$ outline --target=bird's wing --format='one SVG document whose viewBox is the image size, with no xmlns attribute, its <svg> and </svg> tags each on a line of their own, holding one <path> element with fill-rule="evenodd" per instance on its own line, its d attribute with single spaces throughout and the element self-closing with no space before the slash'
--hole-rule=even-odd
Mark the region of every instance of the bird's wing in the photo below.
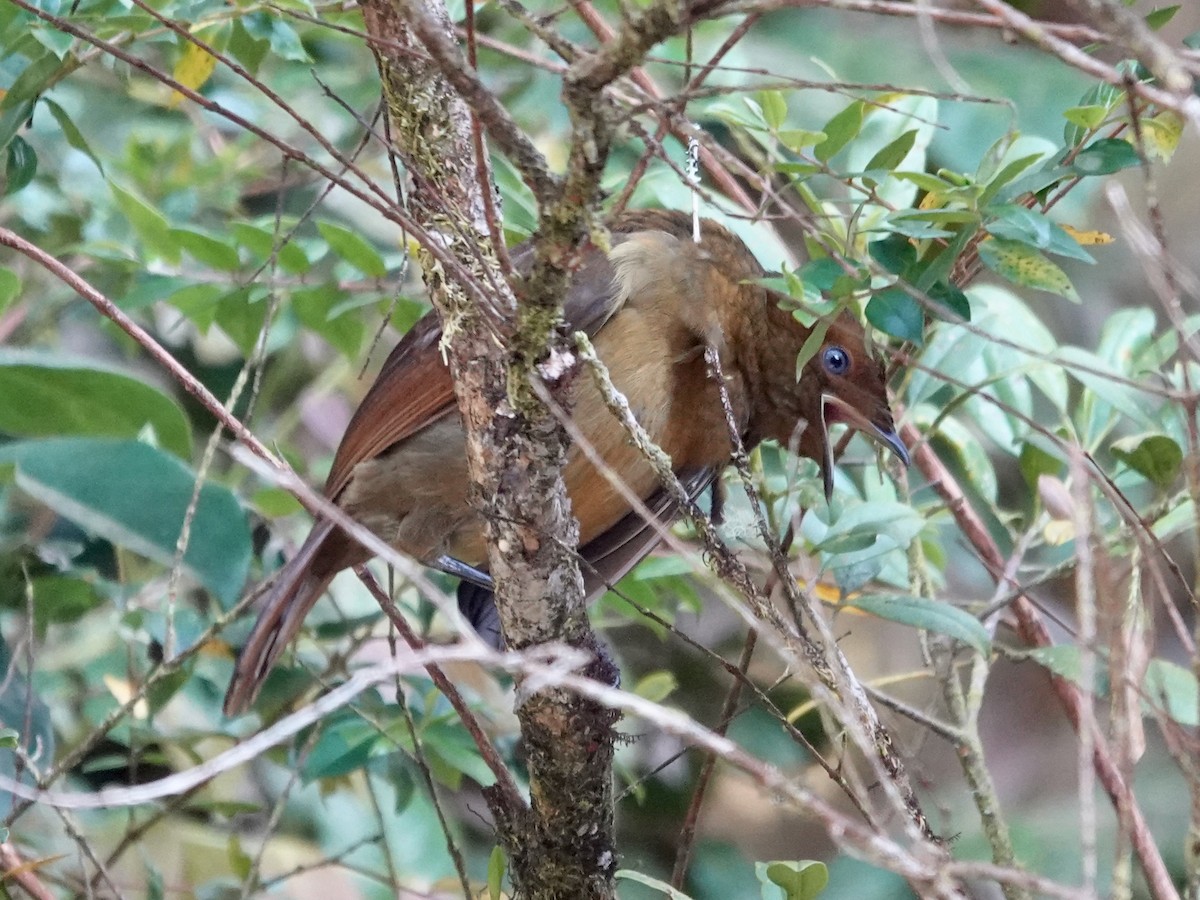
<svg viewBox="0 0 1200 900">
<path fill-rule="evenodd" d="M 580 549 L 586 603 L 590 603 L 614 586 L 661 541 L 660 529 L 669 528 L 677 514 L 679 505 L 664 488 L 660 488 L 645 502 L 650 518 L 644 518 L 637 512 L 631 511 L 615 525 Z M 496 649 L 503 649 L 502 633 L 493 590 L 464 580 L 458 585 L 457 596 L 459 609 L 483 640 Z M 702 469 L 681 475 L 680 480 L 688 497 L 694 501 L 718 476 L 717 469 Z"/>
<path fill-rule="evenodd" d="M 378 376 L 350 420 L 334 459 L 325 487 L 326 495 L 335 499 L 347 485 L 356 466 L 360 463 L 377 456 L 393 445 L 422 430 L 454 408 L 453 383 L 448 369 L 442 360 L 438 346 L 442 332 L 435 313 L 429 312 L 405 334 L 386 360 Z"/>
<path fill-rule="evenodd" d="M 334 459 L 325 487 L 326 495 L 335 499 L 348 483 L 356 466 L 415 434 L 456 408 L 452 380 L 439 348 L 443 330 L 435 313 L 430 312 L 415 324 L 396 345 L 350 421 Z M 624 301 L 615 288 L 613 268 L 605 253 L 588 244 L 578 270 L 574 273 L 564 307 L 564 318 L 571 329 L 584 331 L 593 337 Z M 532 266 L 532 252 L 527 244 L 513 249 L 514 266 L 524 275 Z M 628 238 L 618 233 L 613 238 L 614 245 Z"/>
<path fill-rule="evenodd" d="M 651 516 L 648 520 L 636 511 L 630 511 L 615 525 L 579 549 L 584 561 L 583 568 L 585 595 L 589 601 L 598 597 L 614 585 L 661 542 L 660 531 L 669 527 L 678 515 L 679 505 L 664 488 L 660 488 L 644 502 Z M 680 473 L 679 478 L 688 497 L 694 500 L 710 486 L 719 473 L 715 467 Z"/>
</svg>

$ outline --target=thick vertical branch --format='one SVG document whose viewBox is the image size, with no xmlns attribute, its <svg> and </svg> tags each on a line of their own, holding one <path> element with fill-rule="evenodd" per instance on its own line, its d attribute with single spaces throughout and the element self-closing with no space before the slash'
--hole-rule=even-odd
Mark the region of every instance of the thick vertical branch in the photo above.
<svg viewBox="0 0 1200 900">
<path fill-rule="evenodd" d="M 610 666 L 587 622 L 580 574 L 572 550 L 578 537 L 561 474 L 567 443 L 564 431 L 528 386 L 535 377 L 553 386 L 573 368 L 573 355 L 554 346 L 561 338 L 556 330 L 566 277 L 562 264 L 583 232 L 584 214 L 566 230 L 568 253 L 551 261 L 536 296 L 550 300 L 517 303 L 490 245 L 471 138 L 470 111 L 443 71 L 464 64 L 452 43 L 453 28 L 442 5 L 422 0 L 362 0 L 367 28 L 373 38 L 398 151 L 411 177 L 411 216 L 435 233 L 493 299 L 486 311 L 470 301 L 468 293 L 426 255 L 425 279 L 444 324 L 445 346 L 466 431 L 468 462 L 477 504 L 488 521 L 489 557 L 505 639 L 514 650 L 555 640 L 592 650 L 602 670 Z M 611 897 L 616 860 L 612 812 L 613 711 L 559 688 L 525 692 L 519 684 L 517 712 L 528 758 L 532 804 L 516 809 L 496 795 L 489 797 L 517 890 L 522 897 Z M 592 673 L 610 681 L 613 671 Z M 584 204 L 595 193 L 583 190 Z"/>
</svg>

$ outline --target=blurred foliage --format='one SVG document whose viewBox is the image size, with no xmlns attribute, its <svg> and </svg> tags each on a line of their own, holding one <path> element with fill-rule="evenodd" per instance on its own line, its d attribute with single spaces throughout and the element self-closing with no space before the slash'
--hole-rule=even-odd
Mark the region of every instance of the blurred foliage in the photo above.
<svg viewBox="0 0 1200 900">
<path fill-rule="evenodd" d="M 1198 330 L 1195 316 L 1163 326 L 1148 304 L 1109 314 L 1094 347 L 1057 338 L 1046 309 L 1089 314 L 1075 281 L 1112 239 L 1086 217 L 1088 194 L 1108 176 L 1141 164 L 1124 91 L 1090 84 L 1051 58 L 988 37 L 986 54 L 951 32 L 942 36 L 951 62 L 980 96 L 949 95 L 927 65 L 914 29 L 891 22 L 860 30 L 830 11 L 785 11 L 766 18 L 739 41 L 687 113 L 775 185 L 806 225 L 798 238 L 706 208 L 751 241 L 804 322 L 851 307 L 907 359 L 894 381 L 898 406 L 959 480 L 1004 554 L 1020 550 L 1023 585 L 1069 576 L 1075 555 L 1075 503 L 1091 496 L 1099 550 L 1124 579 L 1125 602 L 1148 621 L 1163 618 L 1140 584 L 1143 524 L 1160 548 L 1195 529 L 1196 507 L 1182 474 L 1194 462 L 1183 395 L 1200 373 L 1179 349 Z M 329 172 L 385 205 L 397 196 L 380 132 L 378 83 L 357 12 L 292 0 L 282 3 L 46 1 L 31 9 L 0 4 L 0 142 L 5 162 L 0 223 L 54 256 L 113 300 L 313 482 L 320 482 L 367 369 L 426 308 L 404 235 L 361 198 L 328 181 Z M 292 498 L 206 446 L 216 422 L 137 346 L 52 274 L 7 251 L 0 259 L 0 341 L 21 346 L 0 350 L 0 720 L 23 750 L 0 749 L 0 772 L 27 780 L 51 770 L 76 791 L 138 781 L 200 762 L 344 676 L 348 663 L 382 653 L 383 616 L 353 578 L 339 579 L 290 659 L 270 678 L 253 720 L 225 721 L 219 704 L 246 622 L 227 611 L 294 546 L 307 521 Z M 409 677 L 397 691 L 375 691 L 253 763 L 171 803 L 80 815 L 71 831 L 48 809 L 4 798 L 5 823 L 26 855 L 47 861 L 40 875 L 68 896 L 91 884 L 120 894 L 72 848 L 82 841 L 132 895 L 222 897 L 279 887 L 286 895 L 393 896 L 399 887 L 448 896 L 459 890 L 442 816 L 481 891 L 504 881 L 477 791 L 492 779 L 461 722 L 429 682 Z M 836 628 L 908 647 L 907 657 L 866 648 L 867 676 L 920 682 L 919 629 L 953 640 L 961 656 L 1005 654 L 1081 680 L 1079 647 L 1021 652 L 983 623 L 993 592 L 938 495 L 913 472 L 895 482 L 857 438 L 843 458 L 828 506 L 815 465 L 766 446 L 752 460 L 769 521 L 779 535 L 794 526 L 797 570 L 830 606 Z M 621 648 L 634 691 L 716 724 L 725 678 L 701 648 L 736 660 L 741 630 L 696 558 L 651 557 L 594 610 Z M 686 892 L 693 898 L 905 895 L 897 877 L 831 853 L 829 866 L 800 860 L 830 850 L 818 827 L 799 828 L 728 774 L 713 803 L 728 814 L 695 848 Z M 623 897 L 666 896 L 675 839 L 703 760 L 666 736 L 640 737 L 621 750 Z M 556 76 L 504 51 L 532 39 L 495 6 L 479 9 L 480 68 L 516 119 L 558 165 L 567 124 Z M 749 673 L 797 732 L 755 700 L 730 733 L 747 750 L 800 776 L 815 766 L 796 734 L 836 757 L 837 741 L 800 687 L 763 661 Z M 1177 640 L 1147 641 L 1143 703 L 1147 720 L 1195 727 L 1197 683 Z M 456 674 L 510 763 L 521 771 L 504 679 L 473 670 Z M 1060 811 L 1032 806 L 1019 841 L 1031 867 L 1050 877 L 1072 879 L 1079 849 L 1053 859 L 1036 854 Z M 495 160 L 507 234 L 516 241 L 537 226 L 532 200 L 508 164 Z M 962 855 L 988 858 L 961 785 L 937 794 Z M 1142 146 L 1157 167 L 1176 151 L 1183 125 L 1172 113 L 1139 109 Z M 658 162 L 633 188 L 633 204 L 687 207 L 688 188 Z M 723 531 L 753 559 L 762 548 L 745 497 L 732 480 Z M 394 593 L 420 631 L 437 638 L 446 630 L 413 585 L 398 581 Z M 615 146 L 605 184 L 619 194 L 645 144 L 632 130 Z M 648 72 L 676 90 L 687 43 L 664 45 Z M 730 33 L 727 21 L 694 28 L 692 56 L 705 60 Z M 1186 802 L 1183 790 L 1160 816 L 1172 862 Z M 1076 448 L 1085 453 L 1099 487 L 1071 482 Z M 588 43 L 583 23 L 563 16 L 562 33 Z M 767 821 L 761 841 L 736 830 L 758 816 Z M 1170 765 L 1145 777 L 1180 783 Z M 183 656 L 161 668 L 165 647 Z M 177 88 L 201 92 L 204 109 Z"/>
</svg>

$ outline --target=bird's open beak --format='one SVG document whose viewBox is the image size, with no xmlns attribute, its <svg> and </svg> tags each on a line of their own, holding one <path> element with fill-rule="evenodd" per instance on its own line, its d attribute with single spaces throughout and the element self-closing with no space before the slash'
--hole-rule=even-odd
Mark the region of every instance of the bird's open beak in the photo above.
<svg viewBox="0 0 1200 900">
<path fill-rule="evenodd" d="M 868 418 L 851 406 L 833 395 L 824 394 L 822 406 L 822 425 L 824 438 L 821 465 L 825 494 L 828 502 L 832 496 L 833 484 L 833 459 L 829 439 L 829 425 L 835 422 L 843 422 L 867 434 L 893 452 L 907 467 L 910 463 L 909 452 L 897 433 L 889 410 L 884 408 L 876 421 Z"/>
</svg>

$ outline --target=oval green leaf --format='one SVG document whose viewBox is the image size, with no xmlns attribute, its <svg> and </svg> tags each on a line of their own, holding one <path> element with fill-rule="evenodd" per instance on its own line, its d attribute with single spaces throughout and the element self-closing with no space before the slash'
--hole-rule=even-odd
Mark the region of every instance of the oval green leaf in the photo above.
<svg viewBox="0 0 1200 900">
<path fill-rule="evenodd" d="M 1142 161 L 1136 150 L 1129 142 L 1118 138 L 1105 138 L 1093 142 L 1078 153 L 1071 167 L 1076 174 L 1083 176 L 1095 176 L 1112 174 L 1123 169 L 1138 166 Z"/>
<path fill-rule="evenodd" d="M 0 431 L 14 437 L 33 438 L 71 435 L 135 438 L 149 425 L 160 446 L 185 459 L 190 456 L 192 441 L 188 420 L 173 400 L 138 378 L 90 361 L 76 360 L 41 351 L 6 349 L 0 351 Z"/>
<path fill-rule="evenodd" d="M 782 900 L 811 900 L 819 895 L 829 883 L 828 869 L 823 862 L 811 860 L 777 861 L 756 863 L 756 873 L 763 886 L 762 895 L 765 899 L 778 897 Z M 782 892 L 772 890 L 772 886 L 779 888 Z"/>
<path fill-rule="evenodd" d="M 908 595 L 864 595 L 856 597 L 846 605 L 881 618 L 955 638 L 970 646 L 986 658 L 990 652 L 990 638 L 985 628 L 976 618 L 965 611 L 944 602 Z"/>
<path fill-rule="evenodd" d="M 4 194 L 11 195 L 17 193 L 29 184 L 36 174 L 38 162 L 36 152 L 22 137 L 18 136 L 12 139 L 7 149 L 6 177 L 4 189 Z"/>
<path fill-rule="evenodd" d="M 170 235 L 180 247 L 197 261 L 212 268 L 226 272 L 233 272 L 239 269 L 241 264 L 237 250 L 232 246 L 212 236 L 193 229 L 176 228 L 171 230 Z"/>
<path fill-rule="evenodd" d="M 9 445 L 4 452 L 16 461 L 16 482 L 23 491 L 87 530 L 167 566 L 174 564 L 177 542 L 194 489 L 196 475 L 176 458 L 141 442 L 93 438 L 63 438 Z M 251 558 L 251 540 L 245 514 L 234 495 L 225 487 L 209 483 L 202 486 L 191 526 L 191 538 L 182 561 L 184 571 L 211 592 L 226 607 L 232 605 L 243 591 Z"/>
<path fill-rule="evenodd" d="M 1200 701 L 1200 686 L 1194 673 L 1179 665 L 1164 659 L 1156 658 L 1149 663 L 1143 683 L 1144 701 L 1148 712 L 1161 711 L 1184 727 L 1193 728 L 1200 724 Z"/>
<path fill-rule="evenodd" d="M 856 137 L 862 128 L 865 112 L 865 104 L 861 101 L 855 101 L 830 119 L 821 130 L 826 136 L 826 140 L 816 146 L 814 154 L 819 161 L 827 162 Z"/>
<path fill-rule="evenodd" d="M 1183 459 L 1183 450 L 1175 440 L 1164 434 L 1143 434 L 1126 437 L 1115 442 L 1111 448 L 1113 455 L 1119 460 L 1162 489 L 1168 487 L 1177 478 Z"/>
<path fill-rule="evenodd" d="M 678 682 L 673 673 L 665 670 L 659 670 L 648 674 L 639 680 L 634 688 L 634 693 L 638 696 L 655 703 L 661 703 L 679 687 Z"/>
<path fill-rule="evenodd" d="M 923 344 L 924 312 L 919 302 L 901 288 L 889 288 L 874 295 L 867 304 L 865 311 L 866 318 L 872 325 L 885 333 L 901 339 L 911 341 L 919 346 Z"/>
<path fill-rule="evenodd" d="M 329 222 L 317 222 L 317 229 L 335 254 L 367 276 L 379 278 L 386 274 L 386 266 L 381 256 L 365 239 L 355 232 Z"/>
</svg>

